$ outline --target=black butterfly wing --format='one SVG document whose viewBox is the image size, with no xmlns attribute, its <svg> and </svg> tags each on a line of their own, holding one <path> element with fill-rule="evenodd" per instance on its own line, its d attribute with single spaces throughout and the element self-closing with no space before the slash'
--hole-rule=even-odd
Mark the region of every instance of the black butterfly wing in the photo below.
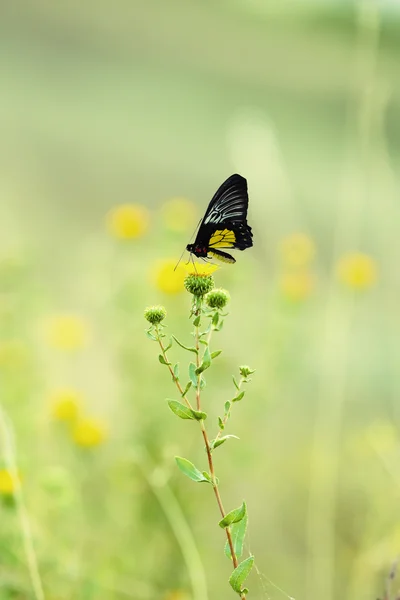
<svg viewBox="0 0 400 600">
<path fill-rule="evenodd" d="M 200 225 L 196 240 L 194 245 L 206 245 L 211 248 L 236 248 L 242 250 L 253 245 L 251 229 L 247 223 L 248 198 L 247 183 L 246 179 L 236 173 L 227 179 L 220 187 L 215 194 L 210 202 L 204 217 Z"/>
</svg>

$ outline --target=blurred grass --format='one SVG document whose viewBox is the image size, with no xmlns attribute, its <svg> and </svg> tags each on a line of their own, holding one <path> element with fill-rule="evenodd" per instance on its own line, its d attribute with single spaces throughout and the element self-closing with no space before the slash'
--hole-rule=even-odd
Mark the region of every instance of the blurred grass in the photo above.
<svg viewBox="0 0 400 600">
<path fill-rule="evenodd" d="M 399 381 L 398 169 L 400 140 L 398 58 L 399 23 L 393 14 L 377 14 L 375 2 L 352 4 L 350 8 L 295 7 L 288 1 L 266 11 L 244 3 L 150 2 L 95 5 L 14 2 L 4 7 L 0 28 L 2 78 L 0 212 L 0 348 L 1 402 L 14 424 L 22 482 L 46 598 L 169 599 L 193 598 L 188 569 L 177 541 L 179 534 L 152 489 L 152 467 L 145 477 L 139 456 L 147 452 L 189 524 L 205 571 L 209 598 L 226 597 L 229 566 L 222 552 L 223 539 L 216 525 L 218 516 L 208 489 L 192 487 L 175 472 L 172 456 L 180 453 L 199 464 L 205 459 L 198 436 L 168 413 L 162 400 L 171 394 L 170 381 L 157 363 L 154 349 L 144 336 L 143 307 L 160 301 L 168 307 L 170 331 L 188 342 L 188 296 L 164 294 L 154 283 L 154 269 L 160 259 L 176 259 L 193 229 L 176 232 L 166 229 L 162 209 L 167 199 L 183 195 L 196 203 L 200 215 L 222 178 L 237 170 L 250 179 L 250 221 L 255 231 L 255 248 L 239 256 L 237 265 L 219 270 L 215 281 L 232 293 L 231 315 L 217 343 L 224 350 L 217 368 L 209 373 L 206 399 L 211 419 L 231 392 L 229 379 L 238 364 L 247 363 L 257 369 L 251 389 L 231 426 L 239 438 L 217 456 L 224 498 L 234 507 L 246 496 L 250 515 L 250 546 L 262 575 L 250 581 L 251 598 L 283 598 L 273 583 L 297 599 L 376 598 L 400 545 L 398 519 Z M 0 508 L 0 598 L 32 598 L 15 507 L 5 495 Z M 108 440 L 89 450 L 75 446 L 66 424 L 53 421 L 49 398 L 54 390 L 66 387 L 79 391 L 84 415 L 107 423 Z M 280 240 L 299 230 L 316 242 L 316 260 L 308 267 L 314 283 L 297 299 L 280 287 L 287 268 L 279 255 Z M 143 238 L 126 242 L 110 238 L 105 216 L 112 207 L 131 202 L 145 205 L 151 212 L 150 229 Z M 348 290 L 334 275 L 338 258 L 359 250 L 378 261 L 378 283 L 365 291 Z M 44 329 L 49 316 L 75 314 L 87 329 L 87 342 L 71 353 L 49 346 Z"/>
</svg>

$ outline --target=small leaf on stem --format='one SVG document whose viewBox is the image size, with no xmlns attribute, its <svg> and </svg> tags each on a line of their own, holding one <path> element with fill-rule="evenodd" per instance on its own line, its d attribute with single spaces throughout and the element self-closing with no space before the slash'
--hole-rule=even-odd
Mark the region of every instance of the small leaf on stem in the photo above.
<svg viewBox="0 0 400 600">
<path fill-rule="evenodd" d="M 222 352 L 222 350 L 218 350 L 211 353 L 211 359 L 213 359 L 220 355 Z"/>
<path fill-rule="evenodd" d="M 195 371 L 196 375 L 200 374 L 211 366 L 211 357 L 210 352 L 208 346 L 207 347 L 204 352 L 201 365 Z"/>
<path fill-rule="evenodd" d="M 189 381 L 186 386 L 184 390 L 181 395 L 183 397 L 185 396 L 191 387 L 193 382 Z"/>
<path fill-rule="evenodd" d="M 160 354 L 159 357 L 159 361 L 161 364 L 169 366 L 172 363 L 167 362 L 164 358 L 162 354 Z"/>
<path fill-rule="evenodd" d="M 240 392 L 237 396 L 232 399 L 232 402 L 236 402 L 241 401 L 245 394 L 245 391 L 241 391 L 243 392 Z"/>
<path fill-rule="evenodd" d="M 210 483 L 208 479 L 188 460 L 184 458 L 176 456 L 175 458 L 178 468 L 188 477 L 192 480 L 196 482 L 206 482 Z"/>
<path fill-rule="evenodd" d="M 218 420 L 219 428 L 221 431 L 224 430 L 225 426 L 223 421 L 220 416 L 219 418 L 218 416 Z"/>
<path fill-rule="evenodd" d="M 229 582 L 234 591 L 240 594 L 244 592 L 242 589 L 242 585 L 248 576 L 253 566 L 254 562 L 254 556 L 250 556 L 239 564 L 237 568 L 233 572 L 230 578 L 229 577 Z"/>
<path fill-rule="evenodd" d="M 240 390 L 240 388 L 237 382 L 235 377 L 233 376 L 232 375 L 233 382 L 237 390 Z"/>
<path fill-rule="evenodd" d="M 195 364 L 191 362 L 189 365 L 189 377 L 193 386 L 196 387 L 197 387 L 197 383 L 196 366 Z"/>
<path fill-rule="evenodd" d="M 221 528 L 228 528 L 231 524 L 239 522 L 243 519 L 246 514 L 247 510 L 246 504 L 244 501 L 241 507 L 235 509 L 226 514 L 224 518 L 218 523 Z"/>
<path fill-rule="evenodd" d="M 239 558 L 242 556 L 243 550 L 244 541 L 247 528 L 248 521 L 248 517 L 247 512 L 244 518 L 240 522 L 233 524 L 230 529 L 233 546 L 236 557 Z M 224 551 L 226 556 L 231 559 L 231 555 L 230 546 L 227 540 Z"/>
<path fill-rule="evenodd" d="M 154 336 L 154 335 L 150 330 L 146 330 L 146 332 L 145 332 L 148 338 L 152 340 L 153 341 L 158 341 L 156 336 Z"/>
<path fill-rule="evenodd" d="M 173 370 L 174 374 L 174 377 L 176 381 L 179 379 L 179 363 L 176 363 Z"/>
<path fill-rule="evenodd" d="M 192 352 L 197 353 L 197 349 L 194 347 L 190 347 L 186 346 L 179 341 L 175 336 L 172 336 L 174 340 L 178 343 L 179 346 L 188 351 Z"/>
<path fill-rule="evenodd" d="M 239 439 L 237 436 L 233 435 L 225 435 L 227 436 L 223 436 L 211 441 L 210 444 L 211 450 L 213 450 L 215 449 L 221 445 L 227 440 L 231 438 Z"/>
<path fill-rule="evenodd" d="M 171 400 L 167 399 L 168 405 L 172 412 L 182 419 L 194 420 L 198 418 L 193 414 L 194 412 L 190 408 L 179 402 L 175 400 Z"/>
</svg>

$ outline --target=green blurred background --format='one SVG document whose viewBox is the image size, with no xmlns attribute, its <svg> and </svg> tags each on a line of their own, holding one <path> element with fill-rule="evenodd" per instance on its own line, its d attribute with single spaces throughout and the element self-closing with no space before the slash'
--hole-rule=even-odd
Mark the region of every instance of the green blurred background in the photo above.
<svg viewBox="0 0 400 600">
<path fill-rule="evenodd" d="M 370 600 L 383 593 L 385 578 L 400 549 L 399 338 L 400 333 L 398 252 L 400 133 L 400 23 L 396 3 L 239 0 L 64 3 L 15 1 L 2 6 L 0 25 L 1 98 L 0 257 L 0 498 L 0 599 L 202 600 L 233 597 L 216 504 L 208 486 L 197 486 L 176 471 L 175 453 L 207 467 L 200 435 L 194 423 L 177 420 L 164 403 L 175 394 L 170 378 L 157 361 L 158 350 L 144 335 L 143 307 L 161 302 L 168 310 L 168 330 L 190 344 L 189 297 L 171 270 L 217 186 L 234 171 L 248 178 L 255 247 L 215 273 L 216 285 L 228 288 L 232 297 L 230 315 L 213 346 L 224 350 L 208 376 L 204 402 L 211 428 L 233 391 L 231 377 L 241 363 L 257 369 L 244 400 L 236 408 L 228 432 L 240 436 L 214 454 L 224 502 L 228 510 L 247 500 L 250 518 L 246 552 L 255 553 L 257 567 L 248 579 L 251 599 Z M 29 551 L 32 540 L 43 585 L 31 589 L 36 564 Z M 186 370 L 187 356 L 176 346 L 172 357 Z M 23 499 L 11 474 L 15 462 L 22 485 Z"/>
</svg>

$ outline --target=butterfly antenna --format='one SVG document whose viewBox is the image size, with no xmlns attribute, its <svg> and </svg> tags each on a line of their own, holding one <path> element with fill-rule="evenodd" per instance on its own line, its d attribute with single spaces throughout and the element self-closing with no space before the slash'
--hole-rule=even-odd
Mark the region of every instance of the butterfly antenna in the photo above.
<svg viewBox="0 0 400 600">
<path fill-rule="evenodd" d="M 201 218 L 195 229 L 190 239 L 190 241 L 192 240 L 201 223 L 202 219 Z M 184 249 L 175 267 L 174 266 L 174 271 L 176 270 L 178 266 L 181 261 L 186 249 Z"/>
</svg>

